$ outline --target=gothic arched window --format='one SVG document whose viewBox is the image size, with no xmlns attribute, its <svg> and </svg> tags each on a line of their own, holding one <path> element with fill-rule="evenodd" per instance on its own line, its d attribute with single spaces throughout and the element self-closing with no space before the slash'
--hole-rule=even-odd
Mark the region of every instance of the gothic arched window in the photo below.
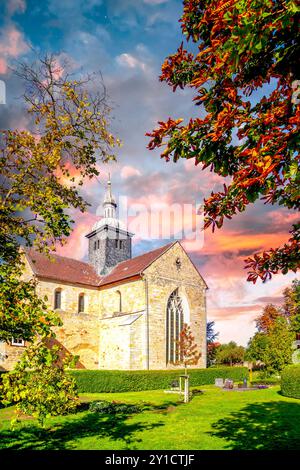
<svg viewBox="0 0 300 470">
<path fill-rule="evenodd" d="M 61 309 L 61 303 L 62 291 L 59 287 L 58 289 L 55 289 L 54 294 L 54 309 Z"/>
<path fill-rule="evenodd" d="M 184 310 L 182 300 L 178 292 L 177 288 L 170 296 L 168 300 L 167 306 L 166 329 L 166 362 L 170 364 L 178 362 L 179 356 L 179 350 L 177 341 L 179 340 L 180 332 L 182 331 L 184 322 Z"/>
<path fill-rule="evenodd" d="M 85 309 L 85 295 L 86 294 L 83 293 L 79 294 L 78 301 L 78 313 L 84 313 Z"/>
</svg>

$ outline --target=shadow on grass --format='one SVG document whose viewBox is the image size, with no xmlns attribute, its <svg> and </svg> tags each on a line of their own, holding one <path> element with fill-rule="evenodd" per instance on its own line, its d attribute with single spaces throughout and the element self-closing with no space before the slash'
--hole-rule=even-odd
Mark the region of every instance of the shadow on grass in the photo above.
<svg viewBox="0 0 300 470">
<path fill-rule="evenodd" d="M 226 448 L 234 450 L 273 450 L 300 449 L 300 403 L 285 402 L 275 402 L 250 404 L 238 412 L 234 412 L 225 418 L 215 422 L 212 426 L 214 430 L 210 434 L 216 437 L 222 438 L 229 442 Z"/>
<path fill-rule="evenodd" d="M 164 422 L 149 423 L 137 422 L 131 423 L 127 421 L 133 414 L 125 413 L 120 413 L 113 415 L 87 412 L 82 412 L 89 404 L 81 403 L 78 414 L 62 417 L 65 421 L 44 429 L 34 424 L 29 423 L 14 430 L 4 430 L 0 432 L 0 449 L 25 450 L 23 449 L 42 450 L 71 450 L 77 447 L 75 442 L 86 437 L 95 438 L 95 442 L 107 437 L 113 441 L 118 441 L 123 444 L 122 448 L 132 450 L 136 449 L 134 445 L 142 441 L 134 434 L 149 430 L 163 426 Z M 168 412 L 170 406 L 175 404 L 166 402 L 162 405 L 157 406 L 149 404 L 144 404 L 142 411 Z M 99 441 L 99 449 L 101 445 Z"/>
</svg>

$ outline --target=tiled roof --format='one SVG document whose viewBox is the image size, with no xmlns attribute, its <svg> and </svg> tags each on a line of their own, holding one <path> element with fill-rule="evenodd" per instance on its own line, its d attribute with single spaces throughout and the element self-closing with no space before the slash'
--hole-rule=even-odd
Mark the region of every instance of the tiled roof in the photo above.
<svg viewBox="0 0 300 470">
<path fill-rule="evenodd" d="M 45 278 L 86 285 L 94 287 L 99 286 L 101 281 L 101 277 L 97 275 L 93 267 L 87 263 L 69 258 L 60 256 L 55 254 L 51 254 L 51 258 L 49 258 L 43 254 L 31 249 L 25 251 L 28 260 L 32 268 L 34 273 L 38 276 Z"/>
<path fill-rule="evenodd" d="M 120 281 L 124 279 L 139 275 L 154 261 L 172 246 L 174 242 L 144 254 L 120 263 L 107 275 L 102 277 L 97 275 L 93 267 L 88 263 L 65 257 L 60 256 L 52 253 L 50 258 L 43 254 L 33 250 L 25 250 L 26 256 L 35 274 L 40 277 L 71 283 L 81 284 L 93 287 L 97 287 L 102 286 Z"/>
<path fill-rule="evenodd" d="M 172 246 L 175 243 L 173 242 L 166 245 L 126 261 L 120 263 L 107 275 L 102 278 L 100 285 L 101 286 L 113 283 L 128 278 L 138 275 L 160 256 Z"/>
</svg>

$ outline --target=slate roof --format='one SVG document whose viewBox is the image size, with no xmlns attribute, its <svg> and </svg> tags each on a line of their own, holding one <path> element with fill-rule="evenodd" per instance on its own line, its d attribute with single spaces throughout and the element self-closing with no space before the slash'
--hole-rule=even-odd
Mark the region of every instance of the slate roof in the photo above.
<svg viewBox="0 0 300 470">
<path fill-rule="evenodd" d="M 154 261 L 158 258 L 174 244 L 174 242 L 144 254 L 120 263 L 106 276 L 98 276 L 93 267 L 88 263 L 65 257 L 60 256 L 56 254 L 51 254 L 51 258 L 32 249 L 24 251 L 35 275 L 39 277 L 65 282 L 86 285 L 92 287 L 99 287 L 139 275 Z"/>
</svg>

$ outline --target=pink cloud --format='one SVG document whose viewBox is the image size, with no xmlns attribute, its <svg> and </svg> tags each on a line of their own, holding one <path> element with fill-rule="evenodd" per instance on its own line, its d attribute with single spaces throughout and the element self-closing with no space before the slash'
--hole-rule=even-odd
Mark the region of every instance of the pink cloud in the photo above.
<svg viewBox="0 0 300 470">
<path fill-rule="evenodd" d="M 278 228 L 285 226 L 290 226 L 298 221 L 299 221 L 299 213 L 297 212 L 279 210 L 275 210 L 270 212 L 267 214 L 268 219 L 270 219 L 270 222 L 274 228 L 274 232 L 275 232 L 279 229 Z"/>
<path fill-rule="evenodd" d="M 213 308 L 209 308 L 210 318 L 217 320 L 231 320 L 235 319 L 239 317 L 243 314 L 247 314 L 248 319 L 250 314 L 253 321 L 261 311 L 262 309 L 261 304 L 255 304 L 253 305 L 233 305 L 225 307 Z"/>
<path fill-rule="evenodd" d="M 57 246 L 56 252 L 61 255 L 64 256 L 80 260 L 84 258 L 87 253 L 88 245 L 88 241 L 84 236 L 91 231 L 93 224 L 99 219 L 93 214 L 87 213 L 81 213 L 80 211 L 76 211 L 75 215 L 72 216 L 75 221 L 74 228 L 65 245 L 63 246 Z"/>
<path fill-rule="evenodd" d="M 140 176 L 141 174 L 141 173 L 138 169 L 131 166 L 124 166 L 121 171 L 121 177 L 122 179 L 126 179 L 133 176 Z"/>
<path fill-rule="evenodd" d="M 1 61 L 2 59 L 2 69 L 7 71 L 7 60 L 10 58 L 16 58 L 25 53 L 29 50 L 29 46 L 25 40 L 23 34 L 13 26 L 8 27 L 4 28 L 1 34 L 0 39 L 0 53 L 2 56 Z"/>
<path fill-rule="evenodd" d="M 0 74 L 6 74 L 7 72 L 7 64 L 4 58 L 0 58 Z"/>
</svg>

